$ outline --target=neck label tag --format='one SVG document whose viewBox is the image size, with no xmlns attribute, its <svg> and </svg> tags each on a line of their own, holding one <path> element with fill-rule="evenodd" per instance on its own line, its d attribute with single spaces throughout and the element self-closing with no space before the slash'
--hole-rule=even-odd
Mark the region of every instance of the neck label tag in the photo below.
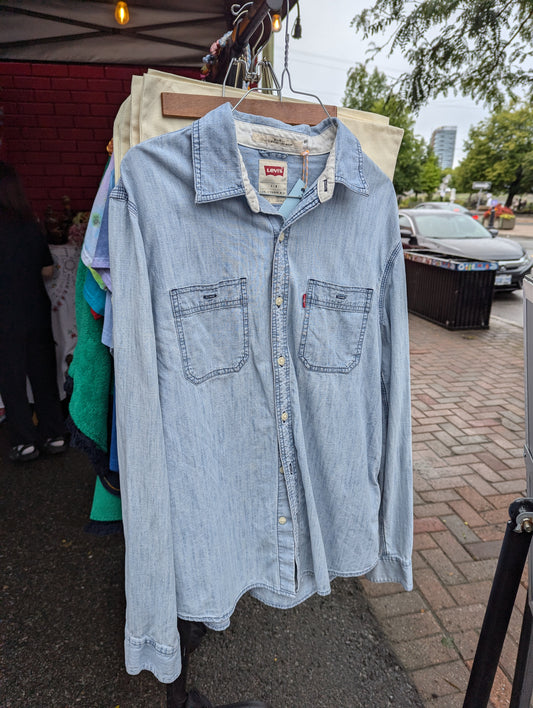
<svg viewBox="0 0 533 708">
<path fill-rule="evenodd" d="M 287 196 L 288 170 L 287 161 L 263 159 L 259 159 L 259 190 L 260 194 L 266 197 L 271 197 L 284 198 Z"/>
</svg>

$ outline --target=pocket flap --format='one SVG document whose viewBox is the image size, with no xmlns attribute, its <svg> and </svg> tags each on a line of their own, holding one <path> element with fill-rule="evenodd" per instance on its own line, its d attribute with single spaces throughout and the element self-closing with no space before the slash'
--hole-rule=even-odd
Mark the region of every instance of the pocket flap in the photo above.
<svg viewBox="0 0 533 708">
<path fill-rule="evenodd" d="M 186 287 L 171 290 L 171 294 L 173 309 L 182 315 L 186 315 L 213 309 L 241 306 L 245 303 L 246 287 L 246 277 L 233 280 L 222 281 L 218 283 Z"/>
<path fill-rule="evenodd" d="M 315 304 L 325 308 L 356 312 L 368 312 L 372 296 L 373 290 L 370 288 L 343 286 L 323 282 L 312 279 L 308 280 L 308 289 L 307 302 L 311 304 Z"/>
</svg>

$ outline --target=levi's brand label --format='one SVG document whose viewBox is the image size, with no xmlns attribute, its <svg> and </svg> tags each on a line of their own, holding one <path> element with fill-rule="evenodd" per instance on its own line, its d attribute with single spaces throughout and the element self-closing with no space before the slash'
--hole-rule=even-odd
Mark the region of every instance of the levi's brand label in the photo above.
<svg viewBox="0 0 533 708">
<path fill-rule="evenodd" d="M 259 190 L 260 194 L 266 197 L 271 203 L 275 204 L 282 203 L 287 196 L 288 170 L 286 161 L 266 159 L 259 159 Z"/>
<path fill-rule="evenodd" d="M 269 176 L 284 177 L 286 167 L 282 166 L 265 164 L 264 167 L 265 176 L 267 177 Z"/>
</svg>

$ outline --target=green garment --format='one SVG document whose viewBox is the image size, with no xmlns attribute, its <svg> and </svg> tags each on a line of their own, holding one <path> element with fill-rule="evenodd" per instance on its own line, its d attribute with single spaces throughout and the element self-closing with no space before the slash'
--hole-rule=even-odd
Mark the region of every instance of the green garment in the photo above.
<svg viewBox="0 0 533 708">
<path fill-rule="evenodd" d="M 97 477 L 94 491 L 92 509 L 91 508 L 90 519 L 93 521 L 119 521 L 122 519 L 121 504 L 121 498 L 107 491 L 98 477 Z"/>
<path fill-rule="evenodd" d="M 70 415 L 75 426 L 99 448 L 104 452 L 108 452 L 108 426 L 112 372 L 112 360 L 108 349 L 101 341 L 103 319 L 95 319 L 83 295 L 85 282 L 88 272 L 87 268 L 80 259 L 76 282 L 76 314 L 78 339 L 69 373 L 73 380 L 73 391 L 69 406 Z M 91 521 L 121 521 L 121 498 L 108 492 L 97 476 L 90 516 Z"/>
<path fill-rule="evenodd" d="M 108 451 L 108 422 L 112 365 L 109 349 L 101 341 L 103 319 L 95 319 L 83 295 L 85 280 L 88 270 L 80 259 L 76 282 L 76 315 L 78 339 L 69 373 L 73 380 L 73 392 L 69 407 L 69 412 L 76 427 L 103 451 Z"/>
</svg>

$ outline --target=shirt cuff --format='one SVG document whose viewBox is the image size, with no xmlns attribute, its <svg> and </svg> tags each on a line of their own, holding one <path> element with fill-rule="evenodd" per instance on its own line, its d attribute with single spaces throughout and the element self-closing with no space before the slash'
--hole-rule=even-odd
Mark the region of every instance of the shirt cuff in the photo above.
<svg viewBox="0 0 533 708">
<path fill-rule="evenodd" d="M 180 647 L 171 647 L 159 644 L 149 637 L 136 638 L 125 636 L 125 659 L 126 669 L 129 674 L 135 675 L 144 670 L 152 672 L 161 683 L 172 683 L 180 675 L 182 668 Z"/>
<path fill-rule="evenodd" d="M 371 581 L 379 583 L 388 582 L 392 582 L 401 583 L 406 592 L 413 589 L 412 570 L 412 563 L 404 561 L 396 557 L 389 556 L 384 558 L 379 559 L 373 569 L 366 573 L 366 578 Z"/>
</svg>

